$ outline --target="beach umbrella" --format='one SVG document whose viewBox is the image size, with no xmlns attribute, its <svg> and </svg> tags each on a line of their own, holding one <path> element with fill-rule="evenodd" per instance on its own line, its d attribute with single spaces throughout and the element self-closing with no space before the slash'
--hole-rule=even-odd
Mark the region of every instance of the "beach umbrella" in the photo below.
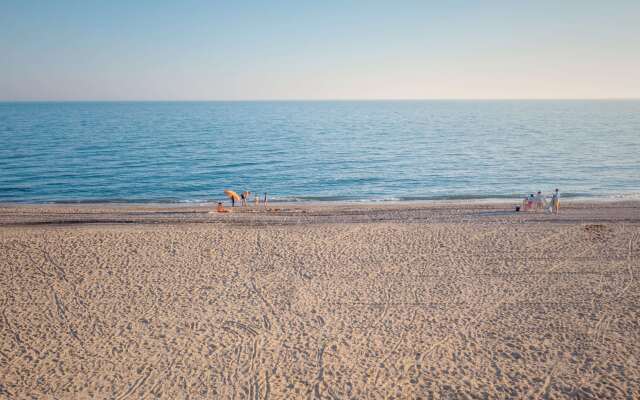
<svg viewBox="0 0 640 400">
<path fill-rule="evenodd" d="M 240 201 L 241 199 L 239 195 L 235 192 L 231 190 L 227 189 L 225 190 L 224 191 L 225 195 L 231 199 L 234 204 L 235 202 L 236 201 Z"/>
</svg>

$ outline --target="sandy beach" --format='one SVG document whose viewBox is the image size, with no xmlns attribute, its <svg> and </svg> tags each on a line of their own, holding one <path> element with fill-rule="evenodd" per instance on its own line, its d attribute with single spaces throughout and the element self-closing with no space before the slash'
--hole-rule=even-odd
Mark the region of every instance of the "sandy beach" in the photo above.
<svg viewBox="0 0 640 400">
<path fill-rule="evenodd" d="M 250 207 L 228 214 L 208 213 L 214 206 L 120 205 L 0 205 L 0 398 L 130 399 L 233 398 L 267 399 L 296 398 L 639 398 L 640 387 L 640 202 L 582 203 L 563 202 L 560 215 L 512 212 L 512 204 L 455 203 L 363 205 L 271 205 L 268 210 Z"/>
</svg>

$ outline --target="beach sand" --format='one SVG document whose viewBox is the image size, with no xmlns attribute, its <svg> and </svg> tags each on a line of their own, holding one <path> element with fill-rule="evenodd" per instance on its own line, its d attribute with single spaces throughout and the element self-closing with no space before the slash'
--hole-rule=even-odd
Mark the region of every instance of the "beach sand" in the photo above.
<svg viewBox="0 0 640 400">
<path fill-rule="evenodd" d="M 429 204 L 271 206 L 269 210 L 249 208 L 228 214 L 207 213 L 215 206 L 118 206 L 114 205 L 0 206 L 0 398 L 100 398 L 109 399 L 252 398 L 640 398 L 640 203 L 563 203 L 560 215 L 514 213 L 512 204 L 447 203 Z"/>
</svg>

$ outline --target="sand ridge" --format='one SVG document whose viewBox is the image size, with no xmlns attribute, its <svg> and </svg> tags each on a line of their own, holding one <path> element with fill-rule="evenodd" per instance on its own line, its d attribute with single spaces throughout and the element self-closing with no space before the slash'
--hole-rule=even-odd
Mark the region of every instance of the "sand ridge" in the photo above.
<svg viewBox="0 0 640 400">
<path fill-rule="evenodd" d="M 640 333 L 639 286 L 640 228 L 637 203 L 613 203 L 601 205 L 571 205 L 558 216 L 511 213 L 504 205 L 412 205 L 316 207 L 284 206 L 268 213 L 239 210 L 227 220 L 198 207 L 174 209 L 125 207 L 7 207 L 0 209 L 0 385 L 0 394 L 7 398 L 340 398 L 631 398 L 640 396 Z"/>
</svg>

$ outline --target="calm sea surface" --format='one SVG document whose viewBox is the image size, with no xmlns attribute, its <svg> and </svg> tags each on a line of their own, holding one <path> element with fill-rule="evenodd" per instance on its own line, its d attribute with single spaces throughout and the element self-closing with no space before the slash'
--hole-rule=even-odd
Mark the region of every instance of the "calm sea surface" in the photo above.
<svg viewBox="0 0 640 400">
<path fill-rule="evenodd" d="M 557 186 L 565 196 L 598 197 L 640 196 L 640 101 L 355 101 L 349 102 L 145 102 L 0 103 L 0 202 L 91 202 L 114 201 L 139 202 L 196 202 L 223 199 L 223 189 L 269 192 L 271 199 L 292 201 L 361 201 L 521 197 L 535 190 L 549 192 Z"/>
</svg>

